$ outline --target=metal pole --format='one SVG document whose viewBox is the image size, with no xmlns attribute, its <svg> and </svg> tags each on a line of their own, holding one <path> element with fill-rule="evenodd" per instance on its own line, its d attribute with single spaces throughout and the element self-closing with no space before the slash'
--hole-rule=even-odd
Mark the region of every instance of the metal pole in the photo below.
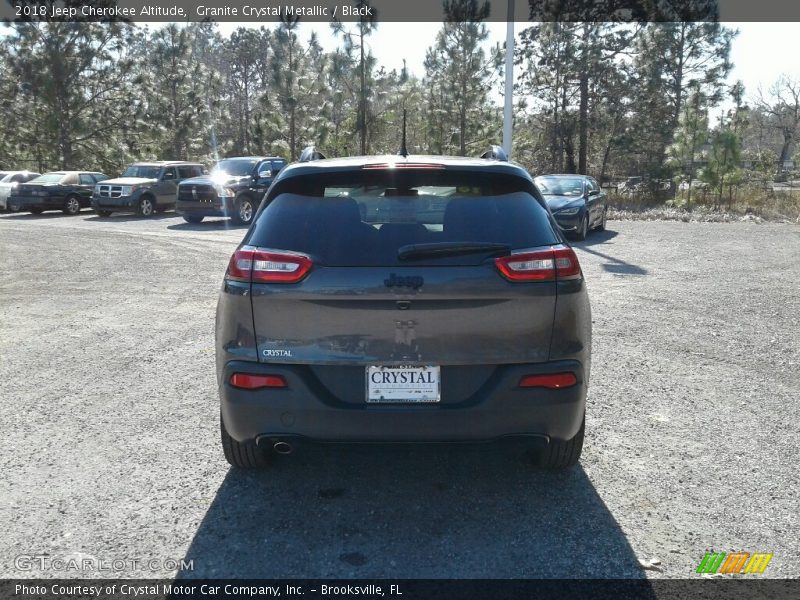
<svg viewBox="0 0 800 600">
<path fill-rule="evenodd" d="M 505 152 L 509 158 L 511 157 L 512 145 L 513 97 L 513 66 L 514 44 L 514 0 L 508 0 L 507 17 L 507 26 L 505 68 L 505 99 L 503 129 L 503 140 L 502 145 Z"/>
</svg>

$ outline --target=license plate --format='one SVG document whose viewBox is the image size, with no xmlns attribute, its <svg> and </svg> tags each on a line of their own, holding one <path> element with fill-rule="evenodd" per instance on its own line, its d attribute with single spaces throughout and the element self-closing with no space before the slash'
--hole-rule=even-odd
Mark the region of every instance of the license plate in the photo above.
<svg viewBox="0 0 800 600">
<path fill-rule="evenodd" d="M 366 373 L 367 385 L 367 403 L 434 403 L 440 401 L 440 366 L 369 366 Z"/>
</svg>

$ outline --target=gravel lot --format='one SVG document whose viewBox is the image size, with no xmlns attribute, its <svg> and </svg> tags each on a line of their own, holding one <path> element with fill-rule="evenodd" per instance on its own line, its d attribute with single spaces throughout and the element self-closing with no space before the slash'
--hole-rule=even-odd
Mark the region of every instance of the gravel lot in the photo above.
<svg viewBox="0 0 800 600">
<path fill-rule="evenodd" d="M 594 354 L 587 423 L 587 441 L 581 466 L 566 474 L 544 474 L 530 467 L 517 447 L 309 447 L 281 460 L 267 473 L 243 474 L 229 470 L 218 444 L 218 410 L 213 367 L 213 323 L 217 292 L 226 263 L 243 232 L 219 220 L 190 226 L 172 213 L 147 221 L 125 216 L 102 219 L 86 212 L 75 218 L 59 215 L 0 215 L 0 420 L 4 434 L 0 440 L 0 577 L 78 576 L 82 573 L 15 569 L 15 556 L 46 554 L 53 558 L 193 560 L 180 576 L 337 577 L 690 577 L 706 550 L 775 552 L 765 577 L 800 577 L 798 438 L 800 383 L 800 226 L 746 223 L 609 222 L 609 231 L 578 245 L 590 289 L 594 318 Z M 127 569 L 94 573 L 101 576 L 161 577 L 175 572 Z"/>
</svg>

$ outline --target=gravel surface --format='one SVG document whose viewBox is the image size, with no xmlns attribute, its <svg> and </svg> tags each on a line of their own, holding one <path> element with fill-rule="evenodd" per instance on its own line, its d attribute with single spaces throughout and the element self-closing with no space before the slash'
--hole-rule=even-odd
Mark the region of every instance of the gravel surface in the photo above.
<svg viewBox="0 0 800 600">
<path fill-rule="evenodd" d="M 800 576 L 798 466 L 800 293 L 800 228 L 793 224 L 644 222 L 610 221 L 608 231 L 577 245 L 590 289 L 594 319 L 594 350 L 585 449 L 581 466 L 565 474 L 542 473 L 529 466 L 519 448 L 498 445 L 434 447 L 308 447 L 280 460 L 270 472 L 252 474 L 230 471 L 219 446 L 213 346 L 213 324 L 217 292 L 226 262 L 244 231 L 218 221 L 189 226 L 172 213 L 149 220 L 121 216 L 103 220 L 85 212 L 75 217 L 0 215 L 0 421 L 5 434 L 0 441 L 0 577 L 81 576 L 161 577 L 174 574 L 168 559 L 193 561 L 179 576 L 338 577 L 691 577 L 706 550 L 775 553 L 764 577 Z M 22 554 L 106 561 L 95 573 L 16 569 L 14 559 Z M 167 561 L 166 570 L 114 569 L 107 564 L 114 560 Z"/>
</svg>

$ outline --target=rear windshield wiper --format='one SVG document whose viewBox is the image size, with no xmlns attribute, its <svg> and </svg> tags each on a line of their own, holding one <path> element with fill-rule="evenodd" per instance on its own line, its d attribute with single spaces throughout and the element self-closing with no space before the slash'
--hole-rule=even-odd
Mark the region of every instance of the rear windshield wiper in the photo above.
<svg viewBox="0 0 800 600">
<path fill-rule="evenodd" d="M 511 248 L 509 244 L 497 243 L 473 242 L 441 242 L 437 243 L 425 243 L 405 245 L 398 249 L 398 260 L 408 260 L 418 258 L 462 255 L 467 254 L 480 253 L 501 254 L 510 252 Z"/>
</svg>

